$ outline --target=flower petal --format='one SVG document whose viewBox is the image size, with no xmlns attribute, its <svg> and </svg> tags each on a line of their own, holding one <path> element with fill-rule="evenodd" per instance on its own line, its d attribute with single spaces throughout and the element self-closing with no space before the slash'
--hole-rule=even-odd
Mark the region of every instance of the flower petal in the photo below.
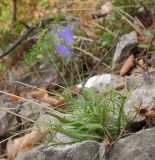
<svg viewBox="0 0 155 160">
<path fill-rule="evenodd" d="M 71 29 L 70 26 L 67 26 L 64 31 L 62 31 L 58 32 L 58 34 L 59 38 L 63 39 L 65 42 L 71 45 L 73 45 L 74 41 L 73 34 Z"/>
<path fill-rule="evenodd" d="M 72 54 L 70 50 L 65 46 L 60 44 L 56 44 L 55 47 L 58 53 L 58 54 L 62 55 L 66 57 L 71 57 Z"/>
</svg>

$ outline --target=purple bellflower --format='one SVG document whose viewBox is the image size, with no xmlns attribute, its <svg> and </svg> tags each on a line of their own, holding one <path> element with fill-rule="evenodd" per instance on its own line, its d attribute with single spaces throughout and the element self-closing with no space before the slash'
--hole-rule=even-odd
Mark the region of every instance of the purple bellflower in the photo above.
<svg viewBox="0 0 155 160">
<path fill-rule="evenodd" d="M 62 39 L 70 46 L 72 46 L 74 44 L 74 40 L 72 31 L 70 27 L 71 26 L 67 26 L 63 31 L 58 32 L 58 37 Z M 71 57 L 72 53 L 70 49 L 64 45 L 60 44 L 56 44 L 55 47 L 59 55 L 62 55 L 68 58 L 69 57 Z"/>
<path fill-rule="evenodd" d="M 62 39 L 67 43 L 71 45 L 73 45 L 74 41 L 73 34 L 70 26 L 67 26 L 65 29 L 65 30 L 58 32 L 58 37 Z"/>
<path fill-rule="evenodd" d="M 59 54 L 64 56 L 68 58 L 69 56 L 70 58 L 72 54 L 70 50 L 65 46 L 60 44 L 56 44 L 55 47 L 58 53 Z"/>
</svg>

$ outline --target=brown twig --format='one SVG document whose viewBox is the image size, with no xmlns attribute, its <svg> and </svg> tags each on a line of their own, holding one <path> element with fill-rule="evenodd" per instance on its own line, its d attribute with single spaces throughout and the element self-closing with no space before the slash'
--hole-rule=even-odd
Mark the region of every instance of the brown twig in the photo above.
<svg viewBox="0 0 155 160">
<path fill-rule="evenodd" d="M 17 22 L 21 24 L 26 28 L 29 29 L 31 27 L 25 23 L 25 22 L 20 20 L 20 21 Z"/>
<path fill-rule="evenodd" d="M 22 43 L 22 41 L 26 39 L 30 33 L 34 30 L 34 27 L 31 27 L 31 28 L 27 30 L 27 31 L 23 33 L 23 35 L 18 38 L 11 47 L 10 47 L 5 50 L 4 51 L 0 56 L 0 59 L 6 56 L 18 46 Z"/>
<path fill-rule="evenodd" d="M 150 77 L 150 75 L 148 67 L 148 57 L 150 48 L 152 44 L 154 38 L 152 36 L 150 43 L 149 42 L 149 47 L 147 48 L 145 60 L 146 64 L 146 71 L 149 77 Z"/>
<path fill-rule="evenodd" d="M 32 27 L 28 27 L 30 28 L 24 32 L 13 44 L 13 45 L 10 46 L 12 47 L 9 47 L 5 50 L 4 51 L 1 55 L 0 53 L 0 59 L 1 59 L 6 56 L 10 53 L 16 48 L 18 47 L 16 46 L 19 46 L 23 41 L 24 40 L 30 35 L 30 32 L 31 34 L 34 30 L 34 29 L 38 28 L 42 28 L 46 26 L 46 24 L 48 24 L 53 21 L 54 21 L 54 18 L 48 18 L 45 20 L 40 21 L 42 22 L 36 23 L 37 24 L 30 26 Z M 62 20 L 65 20 L 63 17 Z"/>
<path fill-rule="evenodd" d="M 17 0 L 13 0 L 13 6 L 12 13 L 13 13 L 12 16 L 13 14 L 12 19 L 12 23 L 16 22 L 17 20 Z"/>
</svg>

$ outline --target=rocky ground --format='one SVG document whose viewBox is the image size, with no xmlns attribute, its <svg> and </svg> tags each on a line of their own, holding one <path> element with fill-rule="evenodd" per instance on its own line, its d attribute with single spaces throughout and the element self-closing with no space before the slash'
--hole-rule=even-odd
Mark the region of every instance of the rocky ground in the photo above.
<svg viewBox="0 0 155 160">
<path fill-rule="evenodd" d="M 62 62 L 59 56 L 57 59 L 61 67 L 56 67 L 55 62 L 51 63 L 50 59 L 47 55 L 46 60 L 40 57 L 39 61 L 28 67 L 26 65 L 16 64 L 15 57 L 13 58 L 14 62 L 11 67 L 7 65 L 10 61 L 9 56 L 4 59 L 5 71 L 0 77 L 2 83 L 0 83 L 0 160 L 92 160 L 154 160 L 155 154 L 155 137 L 155 132 L 154 128 L 155 124 L 155 74 L 153 49 L 149 53 L 150 47 L 154 47 L 155 42 L 150 30 L 155 26 L 154 21 L 150 26 L 145 28 L 136 18 L 133 26 L 128 32 L 120 35 L 117 41 L 105 49 L 104 55 L 98 58 L 86 51 L 76 46 L 71 49 L 80 52 L 84 52 L 85 56 L 78 57 L 74 63 L 76 69 L 79 70 L 80 58 L 85 62 L 84 66 L 86 70 L 81 83 L 77 83 L 71 86 L 72 81 L 71 77 L 76 80 L 78 76 L 74 74 L 70 77 L 68 70 L 73 68 L 69 65 L 69 69 L 66 67 L 69 63 L 68 57 L 71 59 L 71 52 L 63 48 L 65 51 L 64 55 L 66 59 Z M 113 138 L 109 132 L 104 132 L 102 140 L 88 138 L 78 139 L 73 135 L 64 134 L 60 131 L 56 130 L 56 126 L 61 126 L 66 132 L 72 127 L 63 124 L 66 122 L 75 118 L 70 112 L 75 112 L 79 109 L 69 110 L 72 102 L 69 103 L 67 97 L 71 91 L 75 103 L 80 104 L 79 102 L 87 104 L 83 97 L 82 91 L 89 89 L 99 97 L 106 97 L 111 91 L 115 91 L 121 96 L 116 100 L 116 107 L 120 106 L 120 112 L 127 117 L 125 122 L 124 128 L 119 127 L 117 135 Z M 66 37 L 63 37 L 64 32 L 69 32 L 70 40 L 67 36 L 68 45 L 73 45 L 74 41 L 79 37 L 73 35 L 76 30 L 80 31 L 80 25 L 74 21 L 70 23 L 71 28 L 64 27 L 62 32 L 49 28 L 46 36 L 56 36 L 58 32 L 66 41 Z M 104 15 L 104 20 L 116 10 L 120 13 L 110 2 L 104 4 L 101 8 Z M 97 41 L 93 40 L 92 32 L 85 31 L 88 37 L 83 37 L 84 49 L 93 44 L 100 46 Z M 108 113 L 108 121 L 111 122 L 111 126 L 115 128 L 114 124 L 116 124 L 115 110 Z M 106 57 L 111 58 L 111 64 L 107 64 L 102 60 Z M 142 8 L 138 13 L 143 17 L 145 8 Z M 43 43 L 37 35 L 35 43 Z M 140 49 L 138 45 L 148 45 L 148 48 Z M 122 97 L 123 101 L 123 107 L 117 103 Z M 122 123 L 122 115 L 119 116 L 118 123 Z M 67 87 L 61 82 L 65 79 Z M 36 25 L 35 27 L 45 26 L 41 22 L 41 25 Z M 109 55 L 113 49 L 115 55 Z M 49 51 L 47 43 L 44 47 Z M 92 108 L 97 107 L 92 103 Z M 55 49 L 60 50 L 59 45 Z M 60 144 L 55 144 L 56 140 Z M 107 127 L 103 125 L 102 129 Z M 96 113 L 97 117 L 100 113 Z M 61 120 L 65 122 L 61 124 Z M 96 53 L 99 55 L 102 53 Z M 44 51 L 43 47 L 41 50 Z"/>
</svg>

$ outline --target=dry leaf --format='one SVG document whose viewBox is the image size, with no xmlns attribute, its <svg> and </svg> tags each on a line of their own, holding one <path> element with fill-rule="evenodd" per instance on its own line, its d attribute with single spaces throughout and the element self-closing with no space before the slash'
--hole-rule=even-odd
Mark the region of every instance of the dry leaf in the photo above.
<svg viewBox="0 0 155 160">
<path fill-rule="evenodd" d="M 89 14 L 87 14 L 81 13 L 80 16 L 81 17 L 80 22 L 80 26 L 82 30 L 86 32 L 89 38 L 94 39 L 96 38 L 96 36 L 93 31 L 94 25 L 91 23 L 93 23 L 93 19 L 91 15 Z"/>
<path fill-rule="evenodd" d="M 39 89 L 38 91 L 34 91 L 29 93 L 29 95 L 36 99 L 39 99 L 47 95 L 47 91 L 44 89 Z"/>
<path fill-rule="evenodd" d="M 7 144 L 7 153 L 9 160 L 15 160 L 16 155 L 19 153 L 28 151 L 35 147 L 39 145 L 47 134 L 48 133 L 48 129 L 44 127 L 42 127 L 37 130 L 33 131 L 32 132 L 27 134 L 22 137 L 12 140 L 9 140 Z"/>
<path fill-rule="evenodd" d="M 50 97 L 47 95 L 43 97 L 40 99 L 42 102 L 48 103 L 53 106 L 59 106 L 64 104 L 64 99 L 62 98 L 58 99 Z"/>
<path fill-rule="evenodd" d="M 19 99 L 18 92 L 15 90 L 13 90 L 12 94 L 11 99 L 13 102 L 17 102 L 20 98 Z"/>
<path fill-rule="evenodd" d="M 130 69 L 134 67 L 134 56 L 132 55 L 130 55 L 123 65 L 120 71 L 120 76 L 125 76 L 125 75 Z"/>
<path fill-rule="evenodd" d="M 103 142 L 106 147 L 109 147 L 110 145 L 110 141 L 108 137 L 106 137 Z"/>
<path fill-rule="evenodd" d="M 91 28 L 90 27 L 91 22 L 93 22 L 93 20 L 92 16 L 87 14 L 81 13 L 81 24 L 85 27 Z"/>
<path fill-rule="evenodd" d="M 138 41 L 140 44 L 144 44 L 149 43 L 149 39 L 147 37 L 143 36 L 138 36 L 137 39 L 138 37 Z"/>
<path fill-rule="evenodd" d="M 47 91 L 43 89 L 39 89 L 38 91 L 34 91 L 28 94 L 34 98 L 46 103 L 48 103 L 53 106 L 59 106 L 64 104 L 64 99 L 62 98 L 56 99 L 58 98 L 54 98 L 48 95 Z"/>
<path fill-rule="evenodd" d="M 143 69 L 147 69 L 147 65 L 145 64 L 143 59 L 140 59 L 138 62 L 138 63 Z"/>
<path fill-rule="evenodd" d="M 58 2 L 59 4 L 59 0 L 49 0 L 49 1 L 53 8 L 54 5 L 55 7 Z"/>
<path fill-rule="evenodd" d="M 13 102 L 17 102 L 19 99 L 19 97 L 15 95 L 13 95 L 12 94 L 11 99 Z"/>
<path fill-rule="evenodd" d="M 122 83 L 118 83 L 115 87 L 116 90 L 119 90 L 124 88 L 126 84 L 125 82 L 120 82 Z"/>
<path fill-rule="evenodd" d="M 140 109 L 140 114 L 144 117 L 146 117 L 155 116 L 155 108 L 147 109 L 142 109 L 144 108 Z"/>
<path fill-rule="evenodd" d="M 145 117 L 145 119 L 146 121 L 149 126 L 150 127 L 151 127 L 155 126 L 155 108 L 153 107 L 149 109 L 143 109 L 143 108 L 139 110 L 139 114 L 144 117 Z"/>
<path fill-rule="evenodd" d="M 79 88 L 76 86 L 74 86 L 73 90 L 73 94 L 76 95 L 78 95 L 79 91 Z"/>
</svg>

